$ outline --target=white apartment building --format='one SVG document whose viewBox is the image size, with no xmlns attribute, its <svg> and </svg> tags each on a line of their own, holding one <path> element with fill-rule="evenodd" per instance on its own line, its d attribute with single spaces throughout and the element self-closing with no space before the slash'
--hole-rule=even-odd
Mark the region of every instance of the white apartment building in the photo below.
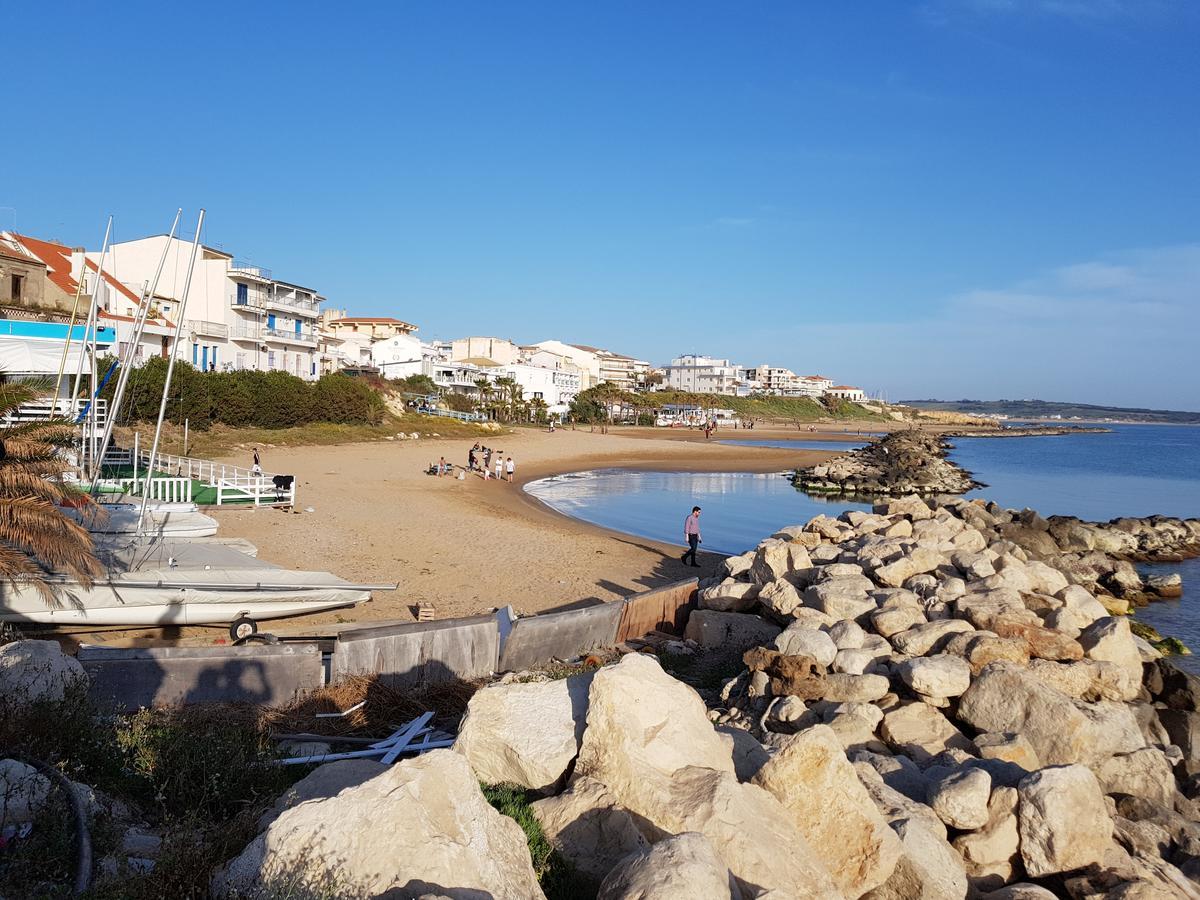
<svg viewBox="0 0 1200 900">
<path fill-rule="evenodd" d="M 789 369 L 767 365 L 760 365 L 751 369 L 747 369 L 745 374 L 746 380 L 757 383 L 758 390 L 768 394 L 785 395 L 794 394 L 800 391 L 796 374 Z"/>
<path fill-rule="evenodd" d="M 570 404 L 578 395 L 581 390 L 581 373 L 576 367 L 550 368 L 524 363 L 518 363 L 500 367 L 494 371 L 497 377 L 510 377 L 521 386 L 525 401 L 537 399 L 546 403 L 548 414 L 561 416 L 566 414 Z"/>
<path fill-rule="evenodd" d="M 808 375 L 804 376 L 800 376 L 797 380 L 798 393 L 803 396 L 809 396 L 818 398 L 824 395 L 827 391 L 833 387 L 833 381 L 821 375 Z"/>
<path fill-rule="evenodd" d="M 582 390 L 585 390 L 598 384 L 602 381 L 600 359 L 598 353 L 589 349 L 555 340 L 546 340 L 533 345 L 530 349 L 537 350 L 544 350 L 565 358 L 580 370 Z"/>
<path fill-rule="evenodd" d="M 697 393 L 733 395 L 745 390 L 743 371 L 727 359 L 719 359 L 693 354 L 674 358 L 670 365 L 664 367 L 665 377 L 665 386 L 669 389 Z"/>
<path fill-rule="evenodd" d="M 276 279 L 269 269 L 235 260 L 231 254 L 211 247 L 201 247 L 195 263 L 185 316 L 184 338 L 189 346 L 180 349 L 183 357 L 201 370 L 224 371 L 248 369 L 283 371 L 309 380 L 318 377 L 316 324 L 324 298 L 311 288 Z M 161 235 L 115 243 L 110 250 L 112 269 L 136 293 L 142 284 L 152 280 L 165 245 L 168 253 L 155 298 L 164 315 L 175 316 L 181 304 L 192 244 L 186 240 Z"/>
<path fill-rule="evenodd" d="M 600 374 L 600 381 L 610 383 L 626 391 L 641 391 L 645 386 L 645 380 L 650 368 L 649 362 L 599 348 L 580 347 L 596 354 L 599 360 Z"/>
</svg>

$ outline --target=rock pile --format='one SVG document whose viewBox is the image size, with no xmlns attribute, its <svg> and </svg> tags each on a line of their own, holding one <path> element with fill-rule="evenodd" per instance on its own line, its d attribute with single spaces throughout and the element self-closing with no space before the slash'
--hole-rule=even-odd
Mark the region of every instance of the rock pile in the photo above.
<svg viewBox="0 0 1200 900">
<path fill-rule="evenodd" d="M 949 445 L 943 437 L 917 430 L 895 431 L 879 440 L 814 467 L 798 470 L 793 478 L 793 483 L 805 492 L 864 496 L 917 494 L 923 496 L 942 494 L 961 494 L 981 485 L 967 472 L 946 458 Z"/>
</svg>

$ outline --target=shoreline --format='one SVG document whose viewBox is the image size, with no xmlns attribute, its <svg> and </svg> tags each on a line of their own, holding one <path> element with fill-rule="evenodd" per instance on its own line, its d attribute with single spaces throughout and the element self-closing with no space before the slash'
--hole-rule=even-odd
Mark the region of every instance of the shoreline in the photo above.
<svg viewBox="0 0 1200 900">
<path fill-rule="evenodd" d="M 685 567 L 679 559 L 684 546 L 648 539 L 585 522 L 552 509 L 523 489 L 531 481 L 588 469 L 621 468 L 651 471 L 772 473 L 816 463 L 837 452 L 737 446 L 699 435 L 663 440 L 649 428 L 606 433 L 520 430 L 488 439 L 518 462 L 513 484 L 498 484 L 470 474 L 462 481 L 423 474 L 427 465 L 441 457 L 460 467 L 474 441 L 467 439 L 432 439 L 270 449 L 264 454 L 263 467 L 297 475 L 297 510 L 217 508 L 205 510 L 219 519 L 221 537 L 247 539 L 258 547 L 260 558 L 283 568 L 325 570 L 353 581 L 398 583 L 396 592 L 378 592 L 370 601 L 348 609 L 262 622 L 262 631 L 287 636 L 332 634 L 344 626 L 383 621 L 414 621 L 418 602 L 432 603 L 438 619 L 483 613 L 510 604 L 520 615 L 579 607 L 622 597 L 696 575 L 707 578 L 716 572 L 724 554 L 700 552 L 700 568 Z M 104 646 L 205 645 L 228 639 L 224 627 L 62 628 L 53 634 L 66 644 L 97 643 Z M 833 435 L 830 444 L 855 437 Z M 757 433 L 777 437 L 777 431 L 764 429 Z"/>
</svg>

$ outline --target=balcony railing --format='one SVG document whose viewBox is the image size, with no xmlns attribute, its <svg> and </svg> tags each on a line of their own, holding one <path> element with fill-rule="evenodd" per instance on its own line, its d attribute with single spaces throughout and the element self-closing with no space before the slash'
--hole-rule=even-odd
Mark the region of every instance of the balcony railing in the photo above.
<svg viewBox="0 0 1200 900">
<path fill-rule="evenodd" d="M 265 305 L 269 307 L 281 308 L 286 310 L 297 311 L 316 317 L 319 312 L 319 303 L 295 297 L 275 295 L 266 297 Z"/>
<path fill-rule="evenodd" d="M 228 325 L 220 323 L 203 320 L 187 320 L 186 323 L 190 334 L 194 336 L 203 336 L 219 338 L 228 338 L 230 329 Z"/>
<path fill-rule="evenodd" d="M 244 275 L 271 281 L 272 275 L 272 270 L 241 260 L 235 260 L 231 263 L 230 270 L 231 274 Z"/>
<path fill-rule="evenodd" d="M 243 309 L 264 309 L 268 298 L 265 292 L 250 292 L 241 298 L 235 293 L 229 294 L 229 302 L 231 307 Z"/>
<path fill-rule="evenodd" d="M 239 339 L 260 340 L 262 337 L 262 330 L 259 326 L 241 325 L 234 325 L 230 330 L 230 336 L 234 339 Z"/>
<path fill-rule="evenodd" d="M 263 329 L 264 336 L 268 339 L 280 340 L 301 343 L 317 343 L 317 338 L 314 332 L 308 331 L 299 331 L 269 327 Z"/>
</svg>

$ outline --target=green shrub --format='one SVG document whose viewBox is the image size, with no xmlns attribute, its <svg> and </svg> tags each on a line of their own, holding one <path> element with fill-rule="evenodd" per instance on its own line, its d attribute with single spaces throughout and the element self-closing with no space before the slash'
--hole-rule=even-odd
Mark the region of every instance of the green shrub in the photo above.
<svg viewBox="0 0 1200 900">
<path fill-rule="evenodd" d="M 530 804 L 542 797 L 517 785 L 501 784 L 497 785 L 481 785 L 485 797 L 496 810 L 515 820 L 525 833 L 535 874 L 548 900 L 572 900 L 576 898 L 595 895 L 598 885 L 577 870 L 553 848 L 533 813 Z"/>
</svg>

